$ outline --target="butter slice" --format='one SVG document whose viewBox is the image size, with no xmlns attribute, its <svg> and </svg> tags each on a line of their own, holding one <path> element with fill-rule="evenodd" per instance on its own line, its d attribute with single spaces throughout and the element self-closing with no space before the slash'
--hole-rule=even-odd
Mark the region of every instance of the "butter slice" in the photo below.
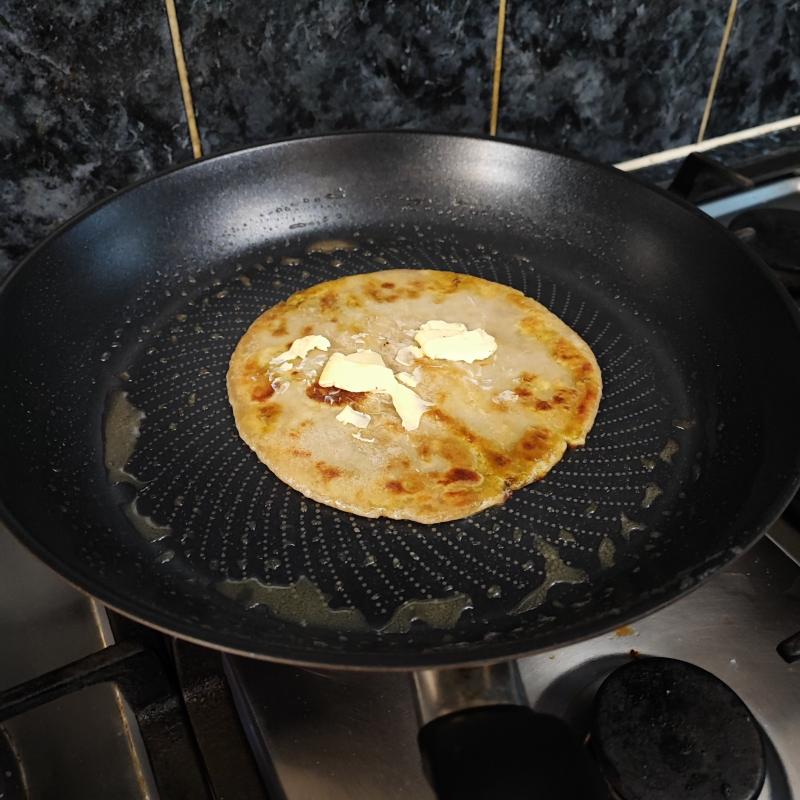
<svg viewBox="0 0 800 800">
<path fill-rule="evenodd" d="M 383 359 L 379 353 L 368 349 L 359 349 L 356 353 L 350 354 L 347 358 L 351 361 L 356 363 L 371 364 L 379 366 L 385 366 Z"/>
<path fill-rule="evenodd" d="M 498 349 L 494 338 L 481 328 L 470 330 L 462 323 L 451 323 L 440 320 L 431 320 L 421 325 L 415 336 L 415 340 L 419 345 L 424 355 L 430 358 L 470 363 L 488 358 Z"/>
<path fill-rule="evenodd" d="M 343 408 L 336 416 L 336 420 L 346 424 L 350 424 L 361 429 L 366 428 L 371 420 L 371 416 L 367 414 L 355 410 L 349 405 Z"/>
<path fill-rule="evenodd" d="M 410 431 L 418 429 L 421 417 L 431 404 L 425 401 L 411 389 L 399 383 L 391 369 L 382 365 L 382 360 L 379 354 L 368 350 L 363 350 L 347 356 L 341 353 L 333 353 L 325 364 L 318 382 L 324 388 L 333 387 L 353 392 L 381 392 L 389 395 L 405 429 Z"/>
<path fill-rule="evenodd" d="M 409 387 L 414 388 L 418 385 L 419 381 L 415 376 L 410 373 L 406 372 L 397 372 L 396 375 L 397 380 Z"/>
<path fill-rule="evenodd" d="M 409 345 L 399 349 L 395 357 L 396 361 L 403 366 L 409 366 L 417 359 L 423 357 L 423 351 L 418 347 L 414 345 Z"/>
<path fill-rule="evenodd" d="M 272 359 L 270 363 L 274 365 L 278 365 L 296 358 L 304 358 L 311 350 L 316 349 L 327 351 L 330 346 L 330 342 L 326 337 L 319 335 L 311 335 L 298 338 L 292 344 L 290 349 Z"/>
</svg>

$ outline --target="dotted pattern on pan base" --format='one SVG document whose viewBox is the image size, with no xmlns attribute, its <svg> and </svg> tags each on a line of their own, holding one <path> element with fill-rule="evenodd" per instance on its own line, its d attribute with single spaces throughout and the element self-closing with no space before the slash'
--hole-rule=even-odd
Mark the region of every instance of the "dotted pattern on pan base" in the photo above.
<svg viewBox="0 0 800 800">
<path fill-rule="evenodd" d="M 229 275 L 187 279 L 182 290 L 166 290 L 180 299 L 180 310 L 142 334 L 147 339 L 136 362 L 127 366 L 124 387 L 134 405 L 147 414 L 128 471 L 147 483 L 138 491 L 137 510 L 173 531 L 154 547 L 153 560 L 166 570 L 188 564 L 206 576 L 209 582 L 255 578 L 269 584 L 287 585 L 306 575 L 336 608 L 355 607 L 377 628 L 403 603 L 464 593 L 474 601 L 461 618 L 464 626 L 494 624 L 546 580 L 546 564 L 537 540 L 556 546 L 565 565 L 582 570 L 609 568 L 610 541 L 617 556 L 655 548 L 663 502 L 677 494 L 686 478 L 681 470 L 657 460 L 667 438 L 679 436 L 671 422 L 681 399 L 657 396 L 649 342 L 631 340 L 611 315 L 592 302 L 599 292 L 590 272 L 574 275 L 567 286 L 518 254 L 459 244 L 455 238 L 437 237 L 432 255 L 423 231 L 404 231 L 398 223 L 394 235 L 378 243 L 357 234 L 344 237 L 357 244 L 351 251 L 307 252 L 311 239 L 261 255 L 257 262 L 233 266 Z M 296 291 L 334 277 L 392 267 L 438 268 L 464 272 L 511 285 L 545 304 L 590 343 L 603 371 L 604 398 L 586 446 L 570 452 L 545 479 L 515 493 L 506 504 L 454 523 L 417 527 L 402 522 L 356 518 L 307 500 L 273 477 L 238 437 L 226 395 L 225 376 L 231 352 L 244 331 L 262 311 Z M 582 606 L 592 590 L 587 583 L 567 586 L 573 605 Z M 531 624 L 548 624 L 549 596 Z M 622 521 L 639 525 L 632 536 Z M 509 615 L 507 630 L 520 622 Z"/>
</svg>

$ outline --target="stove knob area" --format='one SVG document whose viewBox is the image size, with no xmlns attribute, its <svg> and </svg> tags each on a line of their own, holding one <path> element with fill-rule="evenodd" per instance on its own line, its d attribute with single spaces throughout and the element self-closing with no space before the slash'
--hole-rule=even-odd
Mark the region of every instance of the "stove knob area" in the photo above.
<svg viewBox="0 0 800 800">
<path fill-rule="evenodd" d="M 654 657 L 639 659 L 617 669 L 602 684 L 595 698 L 591 742 L 606 779 L 620 800 L 754 800 L 760 793 L 766 774 L 765 748 L 759 726 L 748 708 L 733 690 L 709 672 L 683 661 Z"/>
</svg>

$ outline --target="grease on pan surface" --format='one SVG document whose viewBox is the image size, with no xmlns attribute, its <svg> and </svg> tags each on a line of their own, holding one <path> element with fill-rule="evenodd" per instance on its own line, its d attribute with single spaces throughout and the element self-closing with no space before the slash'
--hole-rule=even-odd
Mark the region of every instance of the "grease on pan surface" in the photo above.
<svg viewBox="0 0 800 800">
<path fill-rule="evenodd" d="M 595 417 L 601 393 L 600 371 L 590 349 L 577 334 L 536 301 L 511 288 L 479 278 L 441 271 L 400 269 L 349 276 L 305 289 L 263 313 L 242 337 L 232 357 L 228 374 L 228 391 L 240 435 L 276 476 L 308 497 L 354 514 L 432 523 L 461 518 L 504 501 L 512 491 L 544 476 L 561 458 L 567 446 L 582 445 Z M 497 340 L 497 353 L 473 364 L 418 357 L 413 363 L 419 380 L 414 390 L 431 405 L 415 431 L 405 431 L 387 395 L 324 388 L 316 381 L 331 353 L 375 350 L 395 372 L 408 371 L 408 350 L 417 328 L 434 318 L 486 330 Z M 332 344 L 328 353 L 313 350 L 287 370 L 282 363 L 270 363 L 300 337 L 322 335 Z M 335 419 L 345 405 L 370 417 L 369 427 L 358 432 Z"/>
</svg>

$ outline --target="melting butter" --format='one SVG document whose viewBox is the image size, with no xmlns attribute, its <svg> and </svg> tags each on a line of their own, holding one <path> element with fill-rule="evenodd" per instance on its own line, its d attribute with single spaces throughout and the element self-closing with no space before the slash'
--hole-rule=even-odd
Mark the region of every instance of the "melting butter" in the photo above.
<svg viewBox="0 0 800 800">
<path fill-rule="evenodd" d="M 126 471 L 125 467 L 133 454 L 140 432 L 140 425 L 145 416 L 144 412 L 135 407 L 128 398 L 128 393 L 123 391 L 115 391 L 108 397 L 104 423 L 104 459 L 109 478 L 116 483 L 127 482 L 140 489 L 144 483 Z"/>
<path fill-rule="evenodd" d="M 598 556 L 601 568 L 606 569 L 614 566 L 615 560 L 615 546 L 612 540 L 607 535 L 603 537 L 598 548 Z"/>
<path fill-rule="evenodd" d="M 397 608 L 388 622 L 379 630 L 383 633 L 408 633 L 411 629 L 412 623 L 417 621 L 425 623 L 433 628 L 445 630 L 454 628 L 463 613 L 468 609 L 472 608 L 472 601 L 468 595 L 461 593 L 449 597 L 426 600 L 413 600 L 407 601 Z"/>
<path fill-rule="evenodd" d="M 641 507 L 646 509 L 649 508 L 658 497 L 663 494 L 662 489 L 654 483 L 652 483 L 647 485 L 643 499 L 641 503 Z"/>
<path fill-rule="evenodd" d="M 311 350 L 318 349 L 326 352 L 330 346 L 330 342 L 326 337 L 319 335 L 310 335 L 296 339 L 288 350 L 271 359 L 269 364 L 279 365 L 297 358 L 304 358 Z"/>
<path fill-rule="evenodd" d="M 430 358 L 470 363 L 488 358 L 497 350 L 496 340 L 482 328 L 470 330 L 462 323 L 451 323 L 440 320 L 430 320 L 420 326 L 414 337 L 424 355 Z"/>
<path fill-rule="evenodd" d="M 668 439 L 666 442 L 664 447 L 659 454 L 659 458 L 664 462 L 670 464 L 672 463 L 673 456 L 679 451 L 679 445 L 674 439 Z"/>
<path fill-rule="evenodd" d="M 330 240 L 323 240 L 315 242 L 309 245 L 306 252 L 310 254 L 315 253 L 330 254 L 335 252 L 348 251 L 355 249 L 355 244 L 349 241 L 332 239 Z"/>
<path fill-rule="evenodd" d="M 576 584 L 586 580 L 586 574 L 583 570 L 567 565 L 561 558 L 556 547 L 537 537 L 536 546 L 545 561 L 545 575 L 541 584 L 533 591 L 524 597 L 510 613 L 521 614 L 541 606 L 545 601 L 549 590 L 554 586 L 561 583 Z"/>
<path fill-rule="evenodd" d="M 328 604 L 329 598 L 312 582 L 306 576 L 302 576 L 295 582 L 284 586 L 265 584 L 254 578 L 237 581 L 225 581 L 216 585 L 219 592 L 238 601 L 246 601 L 267 607 L 274 616 L 285 621 L 301 625 L 343 631 L 365 631 L 371 629 L 366 620 L 358 609 L 350 608 L 332 609 Z"/>
<path fill-rule="evenodd" d="M 406 372 L 398 372 L 395 376 L 397 380 L 409 387 L 414 388 L 418 385 L 419 381 L 413 374 Z"/>
<path fill-rule="evenodd" d="M 395 355 L 395 360 L 401 365 L 406 367 L 410 366 L 416 360 L 423 357 L 423 352 L 420 348 L 413 345 L 409 345 L 400 348 Z"/>
<path fill-rule="evenodd" d="M 142 514 L 138 509 L 137 504 L 137 497 L 129 503 L 123 506 L 123 511 L 136 530 L 147 540 L 151 542 L 156 542 L 161 540 L 172 534 L 172 530 L 170 526 L 161 524 L 157 522 L 150 516 Z"/>
<path fill-rule="evenodd" d="M 348 405 L 343 408 L 336 416 L 336 420 L 344 424 L 349 424 L 362 429 L 367 427 L 371 420 L 371 415 L 357 411 Z"/>
<path fill-rule="evenodd" d="M 391 369 L 385 366 L 379 354 L 369 350 L 361 350 L 354 354 L 333 353 L 326 363 L 318 380 L 319 385 L 324 388 L 333 387 L 353 392 L 381 392 L 389 395 L 405 429 L 409 431 L 416 430 L 419 426 L 421 417 L 431 405 L 425 401 L 411 389 L 399 383 Z"/>
<path fill-rule="evenodd" d="M 646 525 L 637 521 L 628 518 L 624 512 L 620 512 L 620 534 L 627 540 L 629 540 L 632 533 L 644 531 L 646 529 Z"/>
</svg>

